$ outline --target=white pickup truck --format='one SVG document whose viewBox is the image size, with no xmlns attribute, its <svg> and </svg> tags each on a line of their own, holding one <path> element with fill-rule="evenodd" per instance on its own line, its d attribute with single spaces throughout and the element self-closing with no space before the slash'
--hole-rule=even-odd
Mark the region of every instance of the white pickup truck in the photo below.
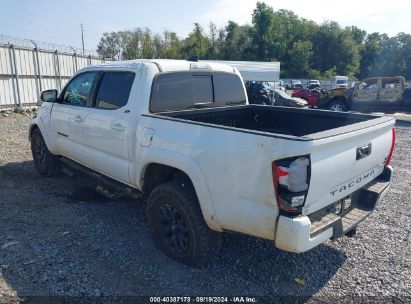
<svg viewBox="0 0 411 304">
<path fill-rule="evenodd" d="M 52 176 L 62 171 L 69 172 L 83 171 L 93 176 L 111 191 L 143 195 L 147 200 L 147 220 L 155 244 L 169 256 L 181 262 L 195 266 L 207 264 L 218 252 L 222 232 L 236 232 L 271 240 L 278 248 L 292 252 L 304 252 L 328 240 L 353 233 L 358 224 L 370 214 L 389 188 L 392 172 L 390 163 L 395 141 L 394 118 L 370 115 L 255 105 L 249 105 L 241 76 L 236 69 L 224 64 L 170 60 L 137 60 L 91 66 L 79 71 L 59 94 L 55 89 L 42 92 L 38 115 L 30 122 L 29 134 L 35 166 L 41 175 Z"/>
</svg>

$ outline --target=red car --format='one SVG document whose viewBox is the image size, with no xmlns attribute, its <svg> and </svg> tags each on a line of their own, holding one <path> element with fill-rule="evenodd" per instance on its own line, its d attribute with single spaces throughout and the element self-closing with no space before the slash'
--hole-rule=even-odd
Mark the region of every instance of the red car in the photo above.
<svg viewBox="0 0 411 304">
<path fill-rule="evenodd" d="M 301 89 L 297 90 L 294 90 L 292 94 L 292 97 L 296 97 L 301 98 L 307 101 L 310 107 L 316 107 L 316 106 L 321 94 L 319 92 L 307 90 L 305 89 Z"/>
</svg>

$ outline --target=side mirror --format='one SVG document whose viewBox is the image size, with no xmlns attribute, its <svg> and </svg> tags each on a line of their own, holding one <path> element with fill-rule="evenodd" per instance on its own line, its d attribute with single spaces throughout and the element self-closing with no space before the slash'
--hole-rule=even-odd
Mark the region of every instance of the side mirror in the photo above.
<svg viewBox="0 0 411 304">
<path fill-rule="evenodd" d="M 40 100 L 37 103 L 38 107 L 39 106 L 44 102 L 56 102 L 57 100 L 58 92 L 56 89 L 52 89 L 50 90 L 46 90 L 41 92 L 40 96 Z"/>
</svg>

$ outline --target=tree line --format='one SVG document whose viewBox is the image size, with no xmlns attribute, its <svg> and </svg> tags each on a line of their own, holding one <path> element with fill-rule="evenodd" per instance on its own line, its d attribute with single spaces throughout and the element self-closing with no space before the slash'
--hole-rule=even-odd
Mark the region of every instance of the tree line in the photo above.
<svg viewBox="0 0 411 304">
<path fill-rule="evenodd" d="M 262 2 L 258 2 L 252 14 L 252 24 L 240 25 L 232 21 L 228 21 L 227 26 L 219 28 L 212 22 L 206 31 L 196 22 L 192 31 L 186 38 L 180 38 L 174 31 L 165 31 L 161 34 L 152 32 L 149 28 L 137 28 L 132 30 L 104 33 L 96 49 L 99 55 L 116 60 L 124 59 L 151 58 L 186 59 L 192 55 L 198 55 L 200 59 L 223 60 L 281 61 L 281 78 L 304 78 L 327 79 L 335 75 L 345 75 L 355 79 L 362 79 L 374 76 L 395 76 L 402 75 L 407 79 L 411 79 L 411 35 L 402 32 L 393 37 L 377 32 L 369 33 L 355 26 L 343 27 L 333 21 L 327 21 L 321 24 L 300 17 L 288 10 L 275 10 L 270 6 Z"/>
</svg>

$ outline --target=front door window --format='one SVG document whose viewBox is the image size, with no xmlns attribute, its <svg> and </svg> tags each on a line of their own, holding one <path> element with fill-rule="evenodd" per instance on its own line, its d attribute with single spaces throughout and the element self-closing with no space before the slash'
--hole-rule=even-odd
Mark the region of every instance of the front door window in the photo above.
<svg viewBox="0 0 411 304">
<path fill-rule="evenodd" d="M 75 77 L 67 86 L 63 94 L 62 103 L 77 106 L 81 106 L 85 107 L 91 104 L 92 94 L 94 90 L 97 73 L 95 72 L 85 72 Z"/>
</svg>

